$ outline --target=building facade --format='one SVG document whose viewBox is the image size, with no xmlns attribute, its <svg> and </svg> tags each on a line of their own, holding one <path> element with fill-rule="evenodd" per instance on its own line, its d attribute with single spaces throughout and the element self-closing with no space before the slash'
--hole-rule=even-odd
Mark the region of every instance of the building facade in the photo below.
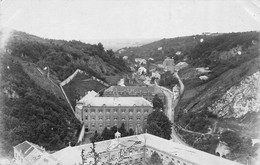
<svg viewBox="0 0 260 165">
<path fill-rule="evenodd" d="M 176 165 L 218 165 L 222 164 L 233 165 L 241 165 L 239 163 L 210 154 L 184 145 L 149 134 L 143 134 L 125 137 L 121 138 L 117 136 L 115 139 L 97 142 L 95 144 L 95 155 L 92 151 L 93 144 L 90 143 L 73 147 L 69 146 L 63 149 L 52 154 L 52 156 L 61 161 L 62 165 L 80 164 L 93 165 L 95 161 L 93 156 L 96 155 L 96 159 L 97 165 L 107 165 L 111 164 L 130 165 L 143 165 L 148 164 L 149 160 L 151 159 L 151 155 L 156 151 L 162 160 L 162 164 L 168 165 L 171 162 Z"/>
<path fill-rule="evenodd" d="M 151 103 L 142 97 L 93 97 L 93 98 L 86 100 L 83 102 L 78 102 L 75 109 L 75 114 L 79 121 L 85 125 L 86 131 L 93 131 L 97 130 L 98 132 L 102 132 L 105 127 L 110 128 L 114 126 L 120 127 L 124 122 L 126 130 L 133 129 L 137 134 L 143 132 L 143 127 L 145 126 L 148 115 L 153 111 Z"/>
<path fill-rule="evenodd" d="M 104 97 L 143 97 L 147 100 L 151 102 L 156 94 L 159 96 L 159 97 L 163 102 L 165 105 L 166 100 L 165 96 L 162 90 L 154 85 L 152 86 L 116 86 L 112 86 L 105 90 L 103 94 Z"/>
</svg>

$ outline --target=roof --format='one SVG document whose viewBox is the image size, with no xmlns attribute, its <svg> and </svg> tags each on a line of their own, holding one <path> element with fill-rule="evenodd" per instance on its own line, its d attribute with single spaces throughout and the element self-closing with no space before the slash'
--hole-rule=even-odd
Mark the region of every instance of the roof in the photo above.
<svg viewBox="0 0 260 165">
<path fill-rule="evenodd" d="M 145 145 L 154 149 L 159 152 L 163 152 L 173 156 L 177 158 L 185 160 L 193 164 L 208 165 L 218 165 L 222 164 L 235 165 L 239 165 L 239 163 L 210 154 L 190 147 L 168 140 L 149 134 L 145 133 L 145 134 L 130 136 L 117 139 L 108 140 L 94 143 L 96 144 L 96 152 L 101 153 L 118 148 L 125 147 L 136 146 L 136 147 Z M 73 147 L 67 147 L 59 151 L 52 154 L 55 157 L 61 161 L 64 165 L 68 165 L 77 163 L 81 163 L 82 160 L 80 156 L 83 148 L 86 153 L 90 152 L 92 145 L 91 143 L 82 145 Z"/>
<path fill-rule="evenodd" d="M 112 86 L 107 89 L 106 89 L 104 93 L 109 92 L 123 92 L 125 91 L 129 93 L 133 92 L 134 93 L 156 93 L 154 94 L 158 93 L 162 93 L 164 92 L 159 89 L 159 88 L 154 85 L 152 86 L 124 86 L 126 87 L 120 86 Z"/>
<path fill-rule="evenodd" d="M 98 93 L 92 90 L 93 91 L 88 91 L 88 92 L 84 97 L 79 100 L 80 103 L 84 103 L 85 101 L 97 96 L 98 96 Z"/>
<path fill-rule="evenodd" d="M 34 149 L 36 149 L 41 152 L 45 152 L 45 150 L 39 146 L 30 142 L 26 141 L 23 142 L 15 146 L 14 148 L 22 153 L 24 156 L 25 157 L 31 153 Z"/>
<path fill-rule="evenodd" d="M 222 164 L 235 165 L 239 165 L 239 163 L 226 159 L 207 153 L 178 143 L 155 136 L 150 134 L 141 134 L 142 138 L 146 140 L 146 145 L 155 148 L 160 151 L 168 153 L 170 155 L 172 155 L 196 164 L 205 165 L 218 165 Z"/>
<path fill-rule="evenodd" d="M 83 104 L 86 106 L 90 105 L 91 106 L 125 106 L 148 106 L 152 107 L 152 104 L 147 100 L 142 97 L 92 97 L 91 99 L 85 100 Z"/>
<path fill-rule="evenodd" d="M 25 141 L 15 146 L 14 148 L 19 151 L 23 154 L 25 154 L 25 153 L 31 146 L 31 144 L 27 141 Z"/>
<path fill-rule="evenodd" d="M 69 146 L 63 149 L 52 154 L 52 156 L 59 160 L 62 164 L 63 165 L 70 165 L 82 163 L 81 153 L 83 148 L 85 151 L 85 153 L 89 153 L 91 151 L 92 143 L 82 145 L 73 147 Z M 117 148 L 134 146 L 133 145 L 139 139 L 135 136 L 129 136 L 122 138 L 109 140 L 97 142 L 94 144 L 96 144 L 95 149 L 97 153 L 104 153 L 104 152 L 116 149 Z M 143 145 L 141 144 L 136 144 L 139 145 Z"/>
</svg>

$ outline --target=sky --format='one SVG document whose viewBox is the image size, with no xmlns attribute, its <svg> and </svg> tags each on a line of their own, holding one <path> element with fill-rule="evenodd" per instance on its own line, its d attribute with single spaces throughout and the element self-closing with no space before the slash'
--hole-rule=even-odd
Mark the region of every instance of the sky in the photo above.
<svg viewBox="0 0 260 165">
<path fill-rule="evenodd" d="M 203 32 L 234 32 L 243 31 L 260 30 L 260 0 L 1 0 L 1 25 L 9 27 L 45 38 L 72 40 L 76 40 L 121 39 L 139 39 L 162 38 L 167 38 L 199 34 Z"/>
</svg>

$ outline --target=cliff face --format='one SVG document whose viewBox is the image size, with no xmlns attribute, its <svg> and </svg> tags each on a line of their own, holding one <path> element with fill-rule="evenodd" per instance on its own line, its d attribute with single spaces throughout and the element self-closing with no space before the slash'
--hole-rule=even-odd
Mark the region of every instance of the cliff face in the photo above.
<svg viewBox="0 0 260 165">
<path fill-rule="evenodd" d="M 260 71 L 258 71 L 249 76 L 246 76 L 239 84 L 239 85 L 232 86 L 229 90 L 227 90 L 225 94 L 221 97 L 209 107 L 208 106 L 209 111 L 211 111 L 216 114 L 220 117 L 227 118 L 231 118 L 240 119 L 244 117 L 248 113 L 255 113 L 259 112 L 260 108 Z"/>
</svg>

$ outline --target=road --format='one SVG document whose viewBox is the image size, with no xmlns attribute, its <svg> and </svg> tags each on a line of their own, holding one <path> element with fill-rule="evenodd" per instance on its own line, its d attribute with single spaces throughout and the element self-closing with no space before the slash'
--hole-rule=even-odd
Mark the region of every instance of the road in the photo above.
<svg viewBox="0 0 260 165">
<path fill-rule="evenodd" d="M 155 85 L 161 89 L 165 95 L 166 97 L 166 105 L 165 109 L 167 112 L 167 117 L 172 121 L 170 122 L 174 123 L 174 109 L 176 104 L 176 101 L 174 97 L 174 93 L 170 90 L 164 87 L 160 86 L 155 82 Z M 184 145 L 188 146 L 177 134 L 175 131 L 174 126 L 174 124 L 173 124 L 172 129 L 172 134 L 171 136 L 173 141 Z M 174 103 L 175 105 L 173 105 Z"/>
</svg>

